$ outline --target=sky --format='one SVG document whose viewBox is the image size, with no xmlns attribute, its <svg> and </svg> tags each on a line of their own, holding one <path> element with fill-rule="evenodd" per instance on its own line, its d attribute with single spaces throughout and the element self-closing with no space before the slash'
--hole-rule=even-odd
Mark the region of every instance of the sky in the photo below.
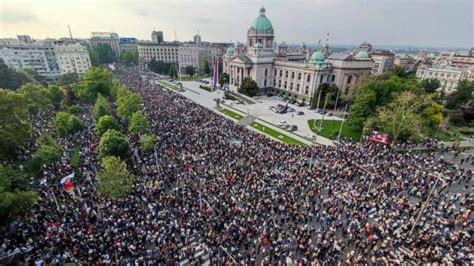
<svg viewBox="0 0 474 266">
<path fill-rule="evenodd" d="M 93 31 L 114 31 L 122 37 L 134 37 L 144 40 L 151 40 L 150 31 L 159 30 L 164 32 L 165 41 L 175 41 L 175 33 L 178 40 L 182 41 L 191 40 L 193 35 L 199 30 L 203 41 L 245 41 L 247 32 L 253 19 L 258 16 L 260 7 L 265 6 L 267 16 L 272 22 L 277 42 L 313 44 L 326 39 L 326 34 L 330 32 L 329 43 L 341 45 L 357 45 L 366 40 L 374 45 L 399 45 L 421 47 L 444 47 L 469 48 L 474 46 L 474 0 L 313 0 L 309 1 L 291 0 L 286 1 L 254 0 L 165 0 L 0 0 L 0 38 L 13 37 L 19 34 L 27 34 L 37 39 L 65 37 L 69 35 L 68 24 L 75 38 L 88 38 Z"/>
</svg>

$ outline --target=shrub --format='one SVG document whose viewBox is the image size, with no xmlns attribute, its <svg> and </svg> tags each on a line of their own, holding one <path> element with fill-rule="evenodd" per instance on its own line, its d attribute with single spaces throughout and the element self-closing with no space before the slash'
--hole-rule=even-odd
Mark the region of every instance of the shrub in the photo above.
<svg viewBox="0 0 474 266">
<path fill-rule="evenodd" d="M 113 129 L 109 129 L 109 130 L 105 132 L 102 136 L 100 140 L 99 147 L 99 151 L 100 157 L 113 156 L 117 156 L 122 158 L 126 158 L 129 154 L 130 149 L 128 141 L 125 138 L 121 133 Z"/>
</svg>

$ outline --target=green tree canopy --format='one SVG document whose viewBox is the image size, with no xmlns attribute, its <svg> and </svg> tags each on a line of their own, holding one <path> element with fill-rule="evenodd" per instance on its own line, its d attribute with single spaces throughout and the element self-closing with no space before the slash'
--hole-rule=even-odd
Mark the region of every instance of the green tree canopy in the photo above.
<svg viewBox="0 0 474 266">
<path fill-rule="evenodd" d="M 135 177 L 131 174 L 129 172 L 126 167 L 126 163 L 118 157 L 112 156 L 107 156 L 102 159 L 102 169 L 98 172 L 98 176 L 99 192 L 109 198 L 115 199 L 122 198 L 133 190 L 133 184 Z"/>
<path fill-rule="evenodd" d="M 424 79 L 426 80 L 422 80 L 420 84 L 427 93 L 433 93 L 440 87 L 440 83 L 439 80 L 435 79 Z"/>
<path fill-rule="evenodd" d="M 59 144 L 49 136 L 43 136 L 38 140 L 39 146 L 36 151 L 32 156 L 31 165 L 36 172 L 43 165 L 49 165 L 54 163 L 58 161 L 62 157 L 63 150 Z"/>
<path fill-rule="evenodd" d="M 225 73 L 221 73 L 223 74 L 220 74 L 219 79 L 219 83 L 222 88 L 226 82 L 228 85 L 230 82 L 230 78 L 229 74 Z"/>
<path fill-rule="evenodd" d="M 95 126 L 96 135 L 99 137 L 100 137 L 106 132 L 110 129 L 113 129 L 118 131 L 120 129 L 119 125 L 117 121 L 113 116 L 109 115 L 102 115 L 98 120 L 98 121 Z"/>
<path fill-rule="evenodd" d="M 67 73 L 60 75 L 57 83 L 57 85 L 62 86 L 66 86 L 79 82 L 79 76 L 76 74 L 78 73 Z"/>
<path fill-rule="evenodd" d="M 146 134 L 140 136 L 140 143 L 143 150 L 145 151 L 149 150 L 153 148 L 156 142 L 156 135 L 152 134 Z"/>
<path fill-rule="evenodd" d="M 31 123 L 28 119 L 28 112 L 27 103 L 22 94 L 0 89 L 0 158 L 10 158 L 14 156 L 17 149 L 27 143 L 31 135 Z"/>
<path fill-rule="evenodd" d="M 13 69 L 8 67 L 4 62 L 2 58 L 0 58 L 0 88 L 2 88 L 12 90 L 16 90 L 24 84 L 29 81 L 28 78 Z"/>
<path fill-rule="evenodd" d="M 76 116 L 66 112 L 61 111 L 56 114 L 54 121 L 56 129 L 60 136 L 64 137 L 68 135 L 73 134 L 83 129 L 84 125 L 82 121 Z"/>
<path fill-rule="evenodd" d="M 30 181 L 26 175 L 9 167 L 6 167 L 0 164 L 0 225 L 6 225 L 20 216 L 28 212 L 37 200 L 37 194 L 30 190 Z"/>
<path fill-rule="evenodd" d="M 61 103 L 64 99 L 65 97 L 65 93 L 66 93 L 64 89 L 58 86 L 52 85 L 46 89 L 46 90 L 48 94 L 48 98 L 49 98 L 54 108 L 57 109 L 60 107 Z"/>
<path fill-rule="evenodd" d="M 148 130 L 149 126 L 149 122 L 146 116 L 141 112 L 137 112 L 133 113 L 130 119 L 129 132 L 134 133 L 142 134 L 146 132 Z"/>
<path fill-rule="evenodd" d="M 162 61 L 156 61 L 155 58 L 152 58 L 150 62 L 148 64 L 148 69 L 156 73 L 163 74 L 161 75 L 169 74 L 169 70 L 172 64 L 170 63 L 166 63 Z"/>
<path fill-rule="evenodd" d="M 131 117 L 133 113 L 137 112 L 142 110 L 142 97 L 138 94 L 131 92 L 124 88 L 120 88 L 118 91 L 117 96 L 117 112 L 118 116 L 124 120 L 128 121 Z"/>
<path fill-rule="evenodd" d="M 469 102 L 474 103 L 474 80 L 472 81 L 464 79 L 460 81 L 457 87 L 456 91 L 447 97 L 447 105 L 446 107 L 450 109 L 458 109 Z"/>
<path fill-rule="evenodd" d="M 210 75 L 211 73 L 211 69 L 208 61 L 206 59 L 204 62 L 204 74 L 206 75 Z"/>
<path fill-rule="evenodd" d="M 120 58 L 119 59 L 120 63 L 127 65 L 137 65 L 138 63 L 138 52 L 136 51 L 125 51 L 120 54 Z"/>
<path fill-rule="evenodd" d="M 92 65 L 97 66 L 102 64 L 106 64 L 116 62 L 116 56 L 110 45 L 106 44 L 96 44 L 98 45 L 94 45 L 90 48 L 89 53 Z"/>
<path fill-rule="evenodd" d="M 110 129 L 104 133 L 100 139 L 99 148 L 100 157 L 113 156 L 117 156 L 123 158 L 128 157 L 130 149 L 128 141 L 125 138 L 121 133 L 112 129 Z"/>
<path fill-rule="evenodd" d="M 360 129 L 362 128 L 367 118 L 372 115 L 376 106 L 376 93 L 372 90 L 366 89 L 356 98 L 353 104 L 350 109 L 350 115 L 348 121 L 349 125 L 354 127 Z"/>
<path fill-rule="evenodd" d="M 176 79 L 177 77 L 177 72 L 174 64 L 171 64 L 171 65 L 168 71 L 168 74 L 171 79 Z"/>
<path fill-rule="evenodd" d="M 102 116 L 111 114 L 111 107 L 109 102 L 99 93 L 96 100 L 92 113 L 94 118 L 96 121 Z"/>
<path fill-rule="evenodd" d="M 24 97 L 27 103 L 28 109 L 31 114 L 36 114 L 41 111 L 46 110 L 52 107 L 52 102 L 50 98 L 50 94 L 48 90 L 43 87 L 39 84 L 35 83 L 27 83 L 21 87 L 19 91 Z"/>
<path fill-rule="evenodd" d="M 257 94 L 258 90 L 258 86 L 256 82 L 250 77 L 245 77 L 243 80 L 241 85 L 239 89 L 239 92 L 244 94 L 248 96 L 254 96 Z"/>
<path fill-rule="evenodd" d="M 75 95 L 80 99 L 89 102 L 95 102 L 96 98 L 99 93 L 105 96 L 113 96 L 116 85 L 112 77 L 112 73 L 106 69 L 97 67 L 94 67 L 89 69 L 83 79 L 83 83 L 79 85 L 80 84 L 73 84 L 72 87 Z"/>
<path fill-rule="evenodd" d="M 195 70 L 193 66 L 191 65 L 187 65 L 185 69 L 186 75 L 190 76 L 194 76 Z"/>
</svg>

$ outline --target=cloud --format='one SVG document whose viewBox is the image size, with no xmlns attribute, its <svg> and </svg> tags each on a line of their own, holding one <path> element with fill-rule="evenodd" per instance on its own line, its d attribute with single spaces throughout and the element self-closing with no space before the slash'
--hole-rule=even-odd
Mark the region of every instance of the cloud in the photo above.
<svg viewBox="0 0 474 266">
<path fill-rule="evenodd" d="M 211 19 L 207 18 L 195 18 L 191 19 L 192 22 L 197 23 L 211 23 L 212 21 Z"/>
<path fill-rule="evenodd" d="M 0 22 L 9 23 L 13 23 L 30 22 L 38 20 L 37 16 L 25 10 L 18 9 L 4 6 L 0 10 Z"/>
</svg>

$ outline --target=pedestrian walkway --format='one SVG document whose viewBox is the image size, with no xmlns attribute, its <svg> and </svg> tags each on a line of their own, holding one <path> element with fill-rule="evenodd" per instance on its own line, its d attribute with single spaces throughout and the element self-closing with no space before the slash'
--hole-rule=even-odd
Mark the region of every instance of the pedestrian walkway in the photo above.
<svg viewBox="0 0 474 266">
<path fill-rule="evenodd" d="M 247 126 L 253 122 L 256 118 L 257 117 L 248 114 L 247 116 L 246 116 L 238 122 L 238 124 L 243 126 Z"/>
<path fill-rule="evenodd" d="M 193 257 L 191 260 L 187 258 L 179 262 L 179 266 L 197 265 L 201 265 L 206 266 L 211 265 L 210 261 L 209 250 L 209 249 L 205 243 L 199 241 L 195 236 L 190 237 L 191 245 L 187 247 L 193 250 Z M 181 247 L 182 250 L 185 247 Z"/>
</svg>

